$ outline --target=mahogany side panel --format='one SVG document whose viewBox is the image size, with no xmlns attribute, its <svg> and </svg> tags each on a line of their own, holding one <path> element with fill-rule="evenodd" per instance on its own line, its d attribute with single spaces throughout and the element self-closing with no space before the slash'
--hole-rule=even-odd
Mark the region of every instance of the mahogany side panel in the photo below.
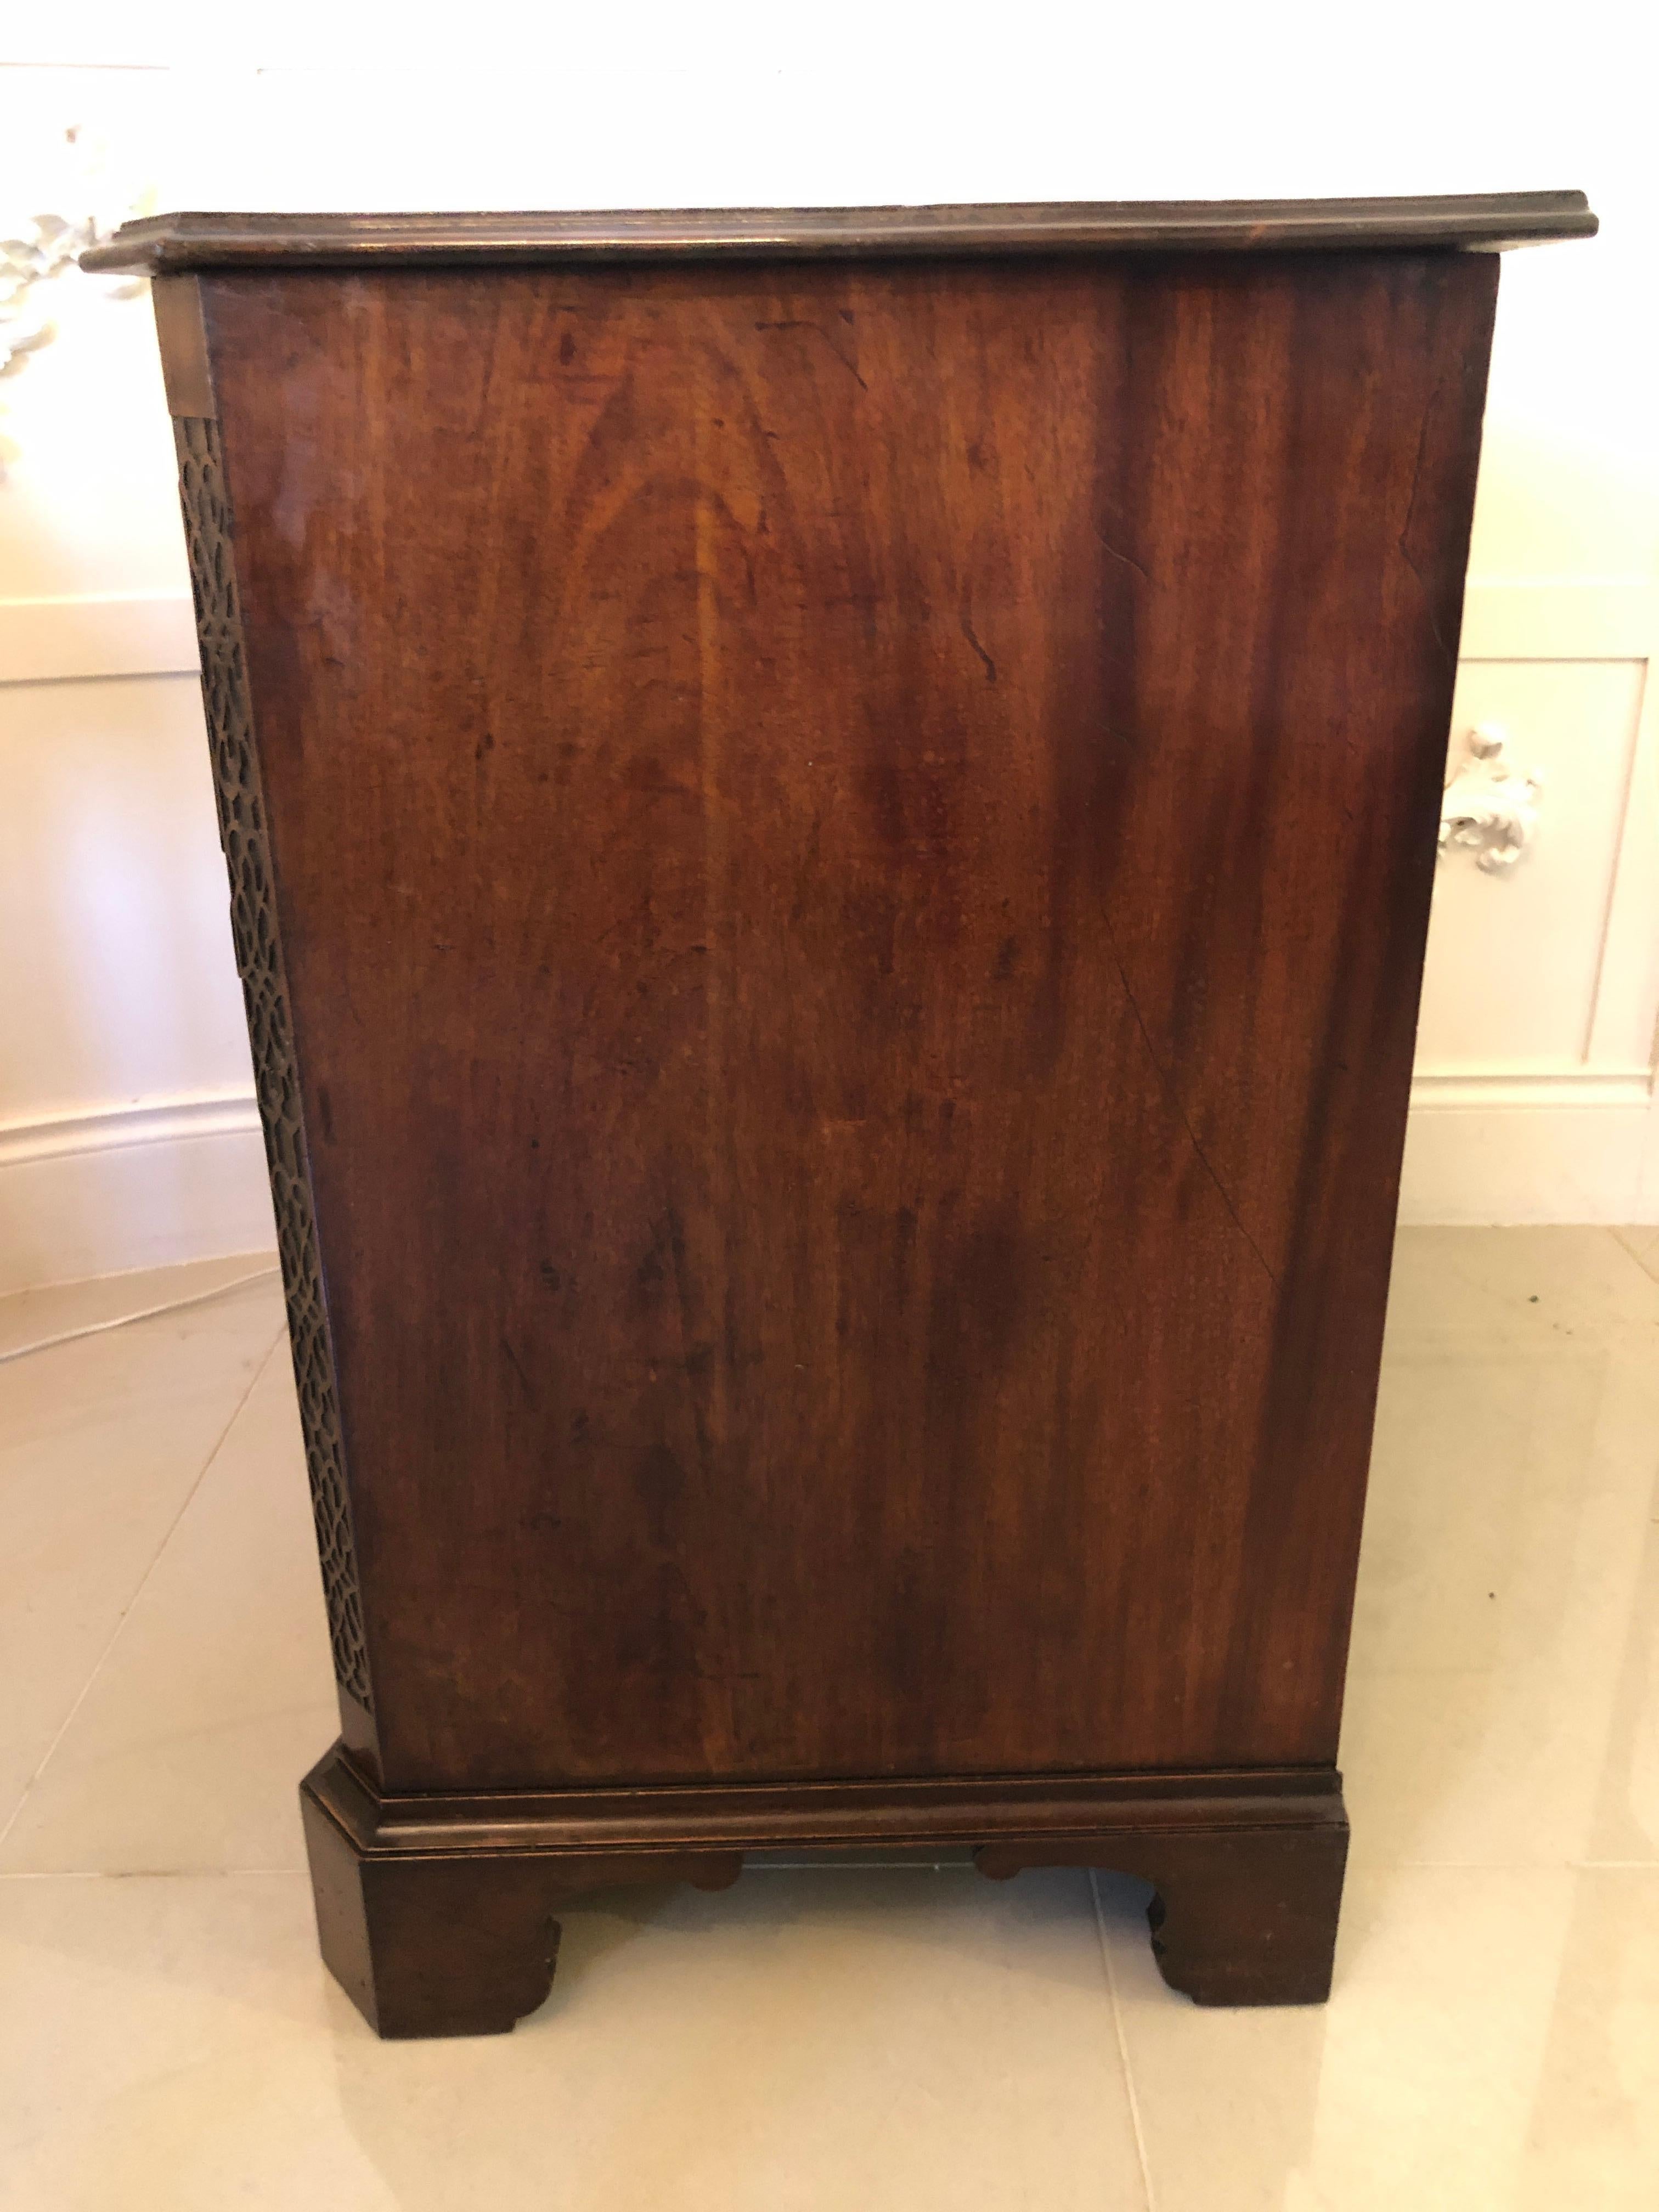
<svg viewBox="0 0 1659 2212">
<path fill-rule="evenodd" d="M 704 1777 L 939 1775 L 1329 1762 L 1334 1753 L 1497 264 L 1480 254 L 1261 257 L 216 275 L 202 278 L 356 1540 L 381 1771 L 400 1790 Z"/>
</svg>

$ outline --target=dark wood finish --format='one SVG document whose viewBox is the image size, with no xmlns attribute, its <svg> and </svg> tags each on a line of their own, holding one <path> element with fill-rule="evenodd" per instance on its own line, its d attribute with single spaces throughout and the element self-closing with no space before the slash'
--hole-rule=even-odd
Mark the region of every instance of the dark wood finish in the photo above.
<svg viewBox="0 0 1659 2212">
<path fill-rule="evenodd" d="M 688 1882 L 706 1889 L 722 1889 L 735 1881 L 743 1863 L 736 1854 L 708 1854 L 696 1857 L 652 1853 L 539 1855 L 507 1853 L 380 1857 L 362 1854 L 307 1788 L 301 1800 L 323 1960 L 380 2035 L 390 2039 L 506 2033 L 546 1999 L 556 1963 L 562 1909 L 593 1893 L 646 1882 Z"/>
<path fill-rule="evenodd" d="M 955 1839 L 995 1874 L 1055 1860 L 1143 1872 L 1164 1899 L 1165 1971 L 1204 2001 L 1306 2001 L 1328 1977 L 1346 1832 L 1334 1765 L 1496 274 L 1494 256 L 1423 251 L 1121 254 L 973 258 L 921 257 L 720 258 L 675 266 L 221 268 L 168 279 L 163 313 L 179 432 L 207 694 L 349 1747 L 307 1786 L 326 1955 L 386 2033 L 504 2026 L 545 1987 L 543 1927 L 559 1897 L 624 1870 L 727 1875 L 747 1850 Z"/>
<path fill-rule="evenodd" d="M 857 1850 L 894 1844 L 921 1852 L 1147 1830 L 1161 1832 L 1323 1826 L 1340 1817 L 1340 1779 L 1333 1768 L 1254 1768 L 1181 1773 L 1053 1774 L 776 1784 L 749 1782 L 476 1793 L 422 1791 L 401 1796 L 379 1790 L 354 1757 L 336 1746 L 303 1785 L 366 1853 L 410 1856 L 436 1850 L 549 1854 L 642 1850 L 659 1854 Z"/>
<path fill-rule="evenodd" d="M 203 279 L 310 1159 L 363 1579 L 379 1771 L 387 1788 L 504 1789 L 533 1780 L 960 1773 L 1331 1762 L 1367 1455 L 1496 262 L 1449 255 L 1132 267 L 956 265 Z"/>
<path fill-rule="evenodd" d="M 379 2033 L 390 2036 L 504 2032 L 546 1999 L 557 1954 L 557 1912 L 596 1892 L 644 1882 L 686 1881 L 708 1890 L 729 1886 L 749 1851 L 882 1846 L 920 1854 L 971 1843 L 982 1873 L 1003 1880 L 1031 1865 L 1095 1866 L 1139 1875 L 1156 1889 L 1149 1915 L 1158 1964 L 1170 1984 L 1202 2003 L 1244 2005 L 1318 2002 L 1328 1994 L 1348 1832 L 1334 1772 L 1026 1778 L 1005 1782 L 688 1788 L 604 1794 L 543 1793 L 491 1801 L 456 1797 L 383 1798 L 337 1750 L 306 1779 L 301 1794 L 323 1957 Z"/>
<path fill-rule="evenodd" d="M 753 209 L 378 215 L 174 214 L 136 220 L 81 258 L 88 270 L 191 269 L 303 262 L 319 266 L 418 262 L 585 260 L 718 255 L 762 258 L 1160 250 L 1278 251 L 1297 249 L 1459 248 L 1487 251 L 1548 240 L 1594 235 L 1598 225 L 1582 191 L 1301 200 L 1041 204 L 790 210 Z"/>
<path fill-rule="evenodd" d="M 1146 1880 L 1156 1892 L 1147 1911 L 1154 1954 L 1168 1985 L 1202 2005 L 1235 2007 L 1321 2004 L 1329 1995 L 1349 1834 L 1339 1793 L 1305 1824 L 1113 1832 L 1086 1838 L 1048 1838 L 1039 1844 L 996 1844 L 976 1851 L 975 1865 L 991 1879 L 1007 1879 L 1028 1867 L 1089 1865 Z"/>
<path fill-rule="evenodd" d="M 371 1704 L 351 1504 L 345 1480 L 333 1351 L 315 1231 L 308 1152 L 293 1051 L 294 1019 L 276 921 L 273 865 L 261 768 L 253 735 L 234 544 L 217 424 L 211 417 L 183 416 L 174 422 L 211 762 L 229 884 L 232 935 L 245 1001 L 285 1294 L 288 1325 L 344 1733 L 348 1742 L 372 1744 Z M 178 295 L 178 279 L 162 284 L 158 320 L 164 341 L 177 345 L 169 384 L 211 396 L 198 308 Z"/>
</svg>

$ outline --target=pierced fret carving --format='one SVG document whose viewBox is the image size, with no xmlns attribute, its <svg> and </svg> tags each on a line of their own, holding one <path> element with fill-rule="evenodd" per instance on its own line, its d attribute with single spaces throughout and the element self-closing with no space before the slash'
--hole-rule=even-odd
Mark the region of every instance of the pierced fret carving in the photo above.
<svg viewBox="0 0 1659 2212">
<path fill-rule="evenodd" d="M 279 1244 L 290 1339 L 337 1678 L 353 1699 L 372 1710 L 360 1590 L 339 1419 L 332 1346 L 320 1271 L 289 1005 L 277 929 L 263 797 L 253 731 L 234 558 L 233 526 L 216 422 L 202 417 L 178 417 L 174 428 L 198 637 L 204 697 L 221 830 L 230 882 L 232 927 L 244 995 Z"/>
</svg>

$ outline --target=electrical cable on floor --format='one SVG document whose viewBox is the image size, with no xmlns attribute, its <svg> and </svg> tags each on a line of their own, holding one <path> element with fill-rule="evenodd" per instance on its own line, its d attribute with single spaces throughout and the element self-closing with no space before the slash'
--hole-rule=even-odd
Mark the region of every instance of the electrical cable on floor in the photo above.
<svg viewBox="0 0 1659 2212">
<path fill-rule="evenodd" d="M 194 1307 L 223 1297 L 249 1285 L 276 1278 L 280 1270 L 273 1265 L 236 1278 L 202 1292 L 105 1320 L 0 1352 L 0 1365 L 9 1364 L 37 1352 L 127 1326 L 131 1323 Z"/>
</svg>

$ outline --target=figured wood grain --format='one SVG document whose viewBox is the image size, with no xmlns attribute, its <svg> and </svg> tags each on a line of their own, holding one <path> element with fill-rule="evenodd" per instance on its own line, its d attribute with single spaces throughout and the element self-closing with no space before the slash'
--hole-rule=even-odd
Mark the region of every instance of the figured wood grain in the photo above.
<svg viewBox="0 0 1659 2212">
<path fill-rule="evenodd" d="M 376 1696 L 371 1761 L 389 1791 L 715 1778 L 959 1775 L 1330 1764 L 1336 1738 L 1497 264 L 1492 256 L 1389 254 L 212 275 L 203 279 Z"/>
<path fill-rule="evenodd" d="M 166 270 L 298 264 L 317 266 L 715 257 L 761 258 L 1121 251 L 1459 248 L 1482 251 L 1595 233 L 1597 223 L 1580 191 L 1300 200 L 978 204 L 785 210 L 754 209 L 367 215 L 179 213 L 137 219 L 81 258 L 88 270 Z"/>
</svg>

